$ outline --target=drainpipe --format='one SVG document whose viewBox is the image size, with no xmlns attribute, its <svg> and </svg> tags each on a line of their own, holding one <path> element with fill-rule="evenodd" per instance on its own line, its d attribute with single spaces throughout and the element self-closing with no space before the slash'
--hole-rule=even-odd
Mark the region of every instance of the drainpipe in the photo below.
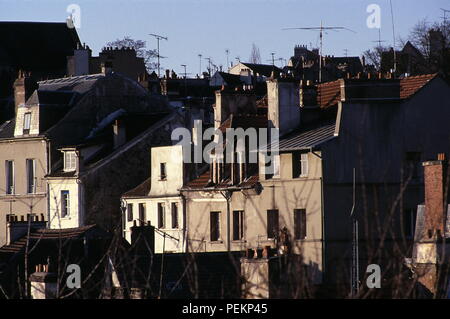
<svg viewBox="0 0 450 319">
<path fill-rule="evenodd" d="M 187 253 L 188 253 L 188 234 L 187 227 L 188 223 L 187 218 L 187 203 L 186 196 L 182 193 L 180 191 L 180 195 L 182 199 L 183 207 L 183 228 L 184 252 Z"/>
<path fill-rule="evenodd" d="M 231 219 L 230 215 L 230 200 L 232 195 L 232 191 L 227 190 L 223 192 L 220 192 L 222 196 L 226 199 L 227 203 L 227 251 L 230 252 L 231 250 L 231 238 L 230 219 Z"/>
<path fill-rule="evenodd" d="M 310 152 L 314 155 L 320 160 L 320 164 L 321 168 L 320 167 L 321 174 L 320 178 L 321 198 L 321 234 L 322 240 L 321 238 L 322 246 L 322 282 L 324 281 L 324 278 L 326 263 L 325 264 L 326 259 L 326 255 L 325 251 L 326 247 L 325 234 L 325 225 L 324 204 L 324 184 L 323 167 L 323 163 L 322 154 L 318 154 L 314 152 L 313 148 L 310 148 Z"/>
</svg>

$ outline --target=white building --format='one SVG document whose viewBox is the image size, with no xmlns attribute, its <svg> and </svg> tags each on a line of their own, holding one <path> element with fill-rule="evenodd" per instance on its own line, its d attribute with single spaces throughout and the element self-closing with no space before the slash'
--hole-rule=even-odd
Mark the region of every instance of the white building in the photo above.
<svg viewBox="0 0 450 319">
<path fill-rule="evenodd" d="M 182 145 L 173 145 L 175 146 L 153 147 L 151 150 L 151 177 L 135 188 L 126 193 L 122 197 L 123 221 L 124 237 L 131 243 L 131 227 L 135 225 L 144 225 L 149 223 L 155 227 L 155 253 L 170 252 L 186 252 L 186 222 L 185 201 L 179 190 L 185 182 L 189 180 L 190 174 L 194 172 L 188 169 L 192 166 L 183 162 L 183 149 Z"/>
</svg>

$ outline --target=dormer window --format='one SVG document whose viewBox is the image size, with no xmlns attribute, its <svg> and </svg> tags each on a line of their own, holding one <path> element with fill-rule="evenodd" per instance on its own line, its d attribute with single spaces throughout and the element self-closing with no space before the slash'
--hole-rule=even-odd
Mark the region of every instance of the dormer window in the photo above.
<svg viewBox="0 0 450 319">
<path fill-rule="evenodd" d="M 76 154 L 74 151 L 66 152 L 68 151 L 64 152 L 64 171 L 75 171 L 76 169 Z"/>
<path fill-rule="evenodd" d="M 31 125 L 31 112 L 26 112 L 24 115 L 23 132 L 23 134 L 29 134 Z"/>
</svg>

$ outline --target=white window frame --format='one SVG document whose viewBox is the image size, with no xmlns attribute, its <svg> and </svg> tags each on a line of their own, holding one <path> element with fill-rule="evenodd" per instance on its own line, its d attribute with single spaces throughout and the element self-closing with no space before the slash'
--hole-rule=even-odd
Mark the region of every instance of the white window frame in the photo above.
<svg viewBox="0 0 450 319">
<path fill-rule="evenodd" d="M 65 218 L 70 217 L 70 191 L 68 190 L 61 190 L 61 215 L 60 213 L 61 218 Z M 63 204 L 64 203 L 63 199 L 65 195 L 67 195 L 65 209 L 66 213 L 63 217 L 62 213 L 64 211 L 62 210 Z"/>
<path fill-rule="evenodd" d="M 308 175 L 309 166 L 308 159 L 308 153 L 301 153 L 300 158 L 300 177 L 307 177 Z"/>
<path fill-rule="evenodd" d="M 32 114 L 31 112 L 28 112 L 24 113 L 23 131 L 28 130 L 28 134 L 31 128 L 31 120 Z"/>
<path fill-rule="evenodd" d="M 6 194 L 10 195 L 14 195 L 15 193 L 15 165 L 14 160 L 6 160 L 5 163 L 5 173 L 6 185 L 5 190 Z M 11 163 L 11 171 L 8 170 L 8 164 Z M 11 179 L 11 185 L 9 185 L 9 180 Z M 12 175 L 12 178 L 9 177 Z"/>
<path fill-rule="evenodd" d="M 64 171 L 68 172 L 71 171 L 75 171 L 76 169 L 76 164 L 77 160 L 76 156 L 77 156 L 75 151 L 65 151 L 64 154 Z M 68 159 L 69 156 L 69 161 Z"/>
</svg>

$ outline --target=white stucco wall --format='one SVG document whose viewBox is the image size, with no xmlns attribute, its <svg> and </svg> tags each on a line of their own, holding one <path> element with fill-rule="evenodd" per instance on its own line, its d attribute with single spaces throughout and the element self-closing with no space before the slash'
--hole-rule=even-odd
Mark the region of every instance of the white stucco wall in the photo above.
<svg viewBox="0 0 450 319">
<path fill-rule="evenodd" d="M 78 183 L 76 177 L 71 179 L 52 179 L 48 181 L 49 193 L 49 228 L 59 229 L 60 228 L 71 228 L 83 226 L 83 212 L 81 184 Z M 61 191 L 68 190 L 69 192 L 69 204 L 70 208 L 69 215 L 64 217 L 60 217 L 61 209 Z"/>
</svg>

